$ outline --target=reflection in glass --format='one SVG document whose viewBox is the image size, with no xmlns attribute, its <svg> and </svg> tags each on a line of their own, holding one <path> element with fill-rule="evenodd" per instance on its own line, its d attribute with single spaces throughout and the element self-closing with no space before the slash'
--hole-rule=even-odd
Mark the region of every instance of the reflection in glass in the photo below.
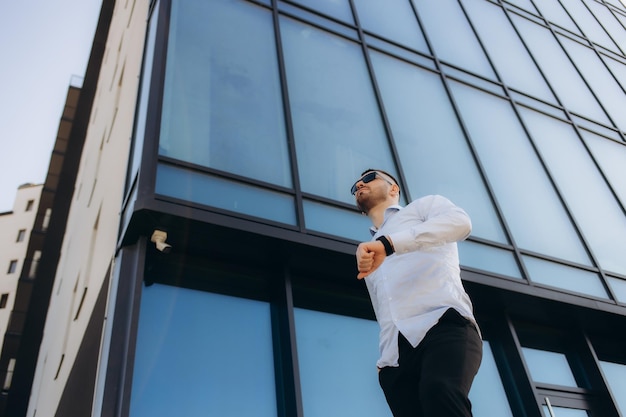
<svg viewBox="0 0 626 417">
<path fill-rule="evenodd" d="M 156 193 L 183 200 L 263 218 L 289 224 L 296 225 L 295 204 L 293 196 L 253 186 L 247 184 L 160 163 L 157 170 Z"/>
<path fill-rule="evenodd" d="M 489 2 L 481 0 L 464 0 L 464 4 L 489 55 L 504 83 L 513 88 L 551 103 L 555 103 L 555 98 L 528 53 L 525 47 L 501 8 Z"/>
<path fill-rule="evenodd" d="M 502 211 L 516 242 L 521 248 L 588 265 L 590 261 L 571 222 L 532 146 L 509 102 L 456 82 L 449 82 L 454 98 L 460 107 L 461 115 L 470 135 Z"/>
<path fill-rule="evenodd" d="M 140 311 L 129 417 L 182 416 L 190 417 L 213 416 L 240 416 L 273 417 L 277 415 L 270 313 L 269 305 L 265 303 L 158 284 L 143 288 Z"/>
<path fill-rule="evenodd" d="M 290 187 L 291 180 L 273 26 L 271 12 L 242 0 L 219 0 L 211 1 L 173 1 L 165 79 L 159 154 L 280 185 Z"/>
<path fill-rule="evenodd" d="M 523 278 L 512 251 L 498 248 L 467 240 L 458 243 L 460 261 L 461 265 L 465 267 L 476 268 L 488 272 L 492 272 L 514 278 Z"/>
<path fill-rule="evenodd" d="M 534 382 L 573 387 L 579 387 L 573 375 L 565 354 L 561 353 L 522 347 L 522 352 L 530 373 L 531 378 Z"/>
<path fill-rule="evenodd" d="M 482 416 L 513 417 L 508 400 L 500 378 L 489 342 L 483 340 L 483 358 L 478 373 L 475 378 L 469 396 L 472 403 L 472 412 L 474 416 Z"/>
<path fill-rule="evenodd" d="M 457 0 L 418 1 L 412 0 L 413 5 L 417 9 L 427 36 L 434 50 L 435 55 L 443 62 L 454 64 L 469 71 L 471 71 L 490 79 L 496 79 L 495 75 L 482 49 Z M 454 28 L 454 41 L 451 42 L 451 32 L 450 28 Z"/>
<path fill-rule="evenodd" d="M 295 313 L 296 336 L 304 413 L 306 417 L 348 416 L 371 417 L 391 416 L 382 391 L 379 386 L 376 365 L 378 357 L 378 324 L 374 321 L 296 308 Z"/>
<path fill-rule="evenodd" d="M 626 365 L 619 363 L 604 361 L 599 361 L 601 368 L 614 400 L 622 415 L 626 414 Z"/>
<path fill-rule="evenodd" d="M 399 1 L 355 0 L 355 4 L 361 25 L 365 30 L 397 43 L 401 44 L 413 49 L 429 54 L 429 50 L 410 3 L 405 0 Z"/>
<path fill-rule="evenodd" d="M 567 204 L 592 251 L 602 268 L 626 275 L 626 263 L 623 258 L 626 251 L 626 216 L 611 192 L 583 144 L 569 125 L 558 120 L 527 109 L 522 109 L 521 114 L 534 142 L 537 146 Z"/>
<path fill-rule="evenodd" d="M 473 228 L 472 235 L 504 243 L 508 243 L 484 183 L 481 177 L 442 82 L 438 75 L 380 53 L 371 51 L 371 58 L 387 115 L 404 171 L 412 199 L 431 194 L 444 195 L 466 211 L 472 220 Z"/>
<path fill-rule="evenodd" d="M 573 65 L 570 60 L 549 29 L 514 14 L 510 14 L 513 21 L 538 64 L 541 70 L 554 90 L 556 95 L 564 107 L 580 115 L 610 126 L 608 118 Z M 567 4 L 577 3 L 574 1 Z"/>
<path fill-rule="evenodd" d="M 601 298 L 609 298 L 597 272 L 596 273 L 528 256 L 522 256 L 523 260 L 532 281 L 543 284 Z"/>
<path fill-rule="evenodd" d="M 395 173 L 387 138 L 361 48 L 358 44 L 288 18 L 282 17 L 280 21 L 281 36 L 283 41 L 287 80 L 302 191 L 353 204 L 353 198 L 347 190 L 346 184 L 358 177 L 363 170 L 374 167 Z"/>
</svg>

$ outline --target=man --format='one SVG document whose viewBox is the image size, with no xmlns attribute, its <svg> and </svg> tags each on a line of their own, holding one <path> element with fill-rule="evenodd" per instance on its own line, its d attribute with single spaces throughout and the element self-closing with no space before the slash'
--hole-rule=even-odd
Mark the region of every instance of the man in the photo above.
<svg viewBox="0 0 626 417">
<path fill-rule="evenodd" d="M 380 329 L 379 381 L 394 417 L 431 417 L 472 416 L 468 394 L 482 358 L 482 342 L 473 313 L 471 302 L 462 285 L 456 242 L 467 238 L 471 231 L 471 221 L 464 211 L 442 196 L 425 196 L 404 207 L 399 206 L 400 188 L 395 178 L 382 170 L 369 169 L 356 181 L 351 190 L 359 209 L 372 220 L 373 240 L 359 244 L 356 253 L 358 278 L 365 280 Z"/>
</svg>

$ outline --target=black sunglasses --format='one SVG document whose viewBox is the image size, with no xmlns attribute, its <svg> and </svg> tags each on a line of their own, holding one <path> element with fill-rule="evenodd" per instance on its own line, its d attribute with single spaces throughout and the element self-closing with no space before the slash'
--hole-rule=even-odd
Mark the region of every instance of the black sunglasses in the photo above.
<svg viewBox="0 0 626 417">
<path fill-rule="evenodd" d="M 357 184 L 362 181 L 365 184 L 370 182 L 378 178 L 382 179 L 391 185 L 393 185 L 393 183 L 381 176 L 376 172 L 370 172 L 365 175 L 358 180 L 352 185 L 351 190 L 351 194 L 354 195 L 357 191 Z"/>
</svg>

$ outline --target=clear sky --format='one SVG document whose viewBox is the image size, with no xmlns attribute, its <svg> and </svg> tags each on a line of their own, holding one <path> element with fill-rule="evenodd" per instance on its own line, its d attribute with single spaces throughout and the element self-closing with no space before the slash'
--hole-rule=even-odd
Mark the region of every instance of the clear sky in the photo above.
<svg viewBox="0 0 626 417">
<path fill-rule="evenodd" d="M 103 0 L 1 0 L 0 5 L 0 212 L 12 211 L 17 189 L 23 183 L 44 183 L 67 92 L 73 76 L 78 76 L 80 86 L 84 75 L 101 6 Z"/>
</svg>

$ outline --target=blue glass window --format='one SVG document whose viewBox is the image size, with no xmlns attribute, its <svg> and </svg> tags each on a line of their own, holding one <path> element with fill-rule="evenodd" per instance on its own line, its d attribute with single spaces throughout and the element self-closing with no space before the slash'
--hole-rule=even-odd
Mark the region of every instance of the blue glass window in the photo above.
<svg viewBox="0 0 626 417">
<path fill-rule="evenodd" d="M 616 403 L 621 414 L 626 414 L 626 365 L 607 361 L 600 361 L 600 366 L 611 392 L 612 396 Z"/>
<path fill-rule="evenodd" d="M 523 37 L 525 42 L 546 78 L 564 107 L 573 112 L 601 123 L 610 125 L 608 118 L 573 65 L 568 57 L 548 28 L 541 26 L 515 14 L 510 14 L 511 18 Z M 575 0 L 567 4 L 577 3 Z"/>
<path fill-rule="evenodd" d="M 558 120 L 533 111 L 522 109 L 521 115 L 562 194 L 599 263 L 605 269 L 626 275 L 626 264 L 623 257 L 626 252 L 626 217 L 580 139 L 576 135 L 571 126 Z"/>
<path fill-rule="evenodd" d="M 289 224 L 296 225 L 295 204 L 293 196 L 227 179 L 165 164 L 159 164 L 157 172 L 156 193 L 175 198 L 214 207 Z"/>
<path fill-rule="evenodd" d="M 355 3 L 361 26 L 367 31 L 375 34 L 413 49 L 429 54 L 430 52 L 418 23 L 414 12 L 408 0 L 387 0 L 383 1 L 375 0 L 355 0 Z"/>
<path fill-rule="evenodd" d="M 283 43 L 287 80 L 302 191 L 353 204 L 353 198 L 349 191 L 350 186 L 363 170 L 373 167 L 395 172 L 390 150 L 371 80 L 366 67 L 362 49 L 358 44 L 288 18 L 283 17 L 280 21 L 281 36 Z"/>
<path fill-rule="evenodd" d="M 573 375 L 565 354 L 561 353 L 523 347 L 522 352 L 532 379 L 534 382 L 565 386 L 570 387 L 579 387 Z"/>
<path fill-rule="evenodd" d="M 272 17 L 270 11 L 242 0 L 223 0 L 197 1 L 173 1 L 172 6 L 161 124 L 160 155 L 166 156 L 287 187 L 291 187 L 291 178 Z"/>
<path fill-rule="evenodd" d="M 453 95 L 461 110 L 461 114 L 499 203 L 516 243 L 522 248 L 589 265 L 590 260 L 571 222 L 532 146 L 509 102 L 456 82 L 450 82 Z"/>
<path fill-rule="evenodd" d="M 472 404 L 472 412 L 474 416 L 486 416 L 513 417 L 511 410 L 494 358 L 490 343 L 487 341 L 483 341 L 483 355 L 481 365 L 472 385 L 469 397 Z"/>
<path fill-rule="evenodd" d="M 587 131 L 581 130 L 580 132 L 585 142 L 590 149 L 595 159 L 623 206 L 626 206 L 626 181 L 624 181 L 624 167 L 626 167 L 626 143 L 613 141 L 607 138 Z"/>
<path fill-rule="evenodd" d="M 313 230 L 337 236 L 346 237 L 361 242 L 371 240 L 372 237 L 369 231 L 372 225 L 370 219 L 365 215 L 351 211 L 312 201 L 304 200 L 304 206 L 305 222 L 307 230 Z"/>
<path fill-rule="evenodd" d="M 354 20 L 349 2 L 348 0 L 291 0 L 292 2 L 300 4 L 311 9 L 346 22 L 353 24 Z"/>
<path fill-rule="evenodd" d="M 374 321 L 295 308 L 296 335 L 304 415 L 308 417 L 348 416 L 377 417 L 392 416 L 378 382 L 376 363 L 378 356 L 378 324 Z"/>
<path fill-rule="evenodd" d="M 522 42 L 504 13 L 502 8 L 486 1 L 465 1 L 466 8 L 483 43 L 503 82 L 510 87 L 554 104 L 555 98 L 546 83 Z"/>
<path fill-rule="evenodd" d="M 462 266 L 481 270 L 520 279 L 522 276 L 512 251 L 490 246 L 467 240 L 458 243 L 460 262 Z"/>
<path fill-rule="evenodd" d="M 414 6 L 418 11 L 422 23 L 425 27 L 426 34 L 434 50 L 435 55 L 443 62 L 455 65 L 490 79 L 496 79 L 495 75 L 466 17 L 457 0 L 418 1 L 412 0 Z M 454 28 L 454 42 L 451 41 L 451 28 Z"/>
<path fill-rule="evenodd" d="M 523 260 L 532 281 L 567 290 L 602 298 L 608 298 L 606 291 L 597 273 L 592 272 L 528 256 L 523 256 Z"/>
<path fill-rule="evenodd" d="M 606 32 L 603 27 L 589 9 L 583 0 L 573 0 L 566 2 L 568 11 L 587 38 L 596 43 L 606 48 L 619 53 L 621 52 Z"/>
<path fill-rule="evenodd" d="M 507 244 L 508 240 L 502 229 L 497 215 L 451 104 L 440 77 L 433 73 L 381 53 L 372 52 L 371 57 L 384 105 L 404 171 L 412 198 L 416 198 L 429 194 L 438 194 L 446 196 L 469 213 L 473 224 L 473 235 Z"/>
<path fill-rule="evenodd" d="M 536 2 L 536 6 L 539 10 L 544 18 L 548 20 L 548 21 L 579 35 L 581 35 L 580 31 L 574 23 L 571 18 L 558 0 L 545 0 Z"/>
<path fill-rule="evenodd" d="M 626 131 L 626 120 L 624 117 L 624 110 L 626 107 L 626 95 L 597 54 L 589 47 L 585 46 L 566 37 L 560 37 L 561 43 L 575 63 L 578 69 L 582 74 L 592 90 L 596 95 L 616 127 L 622 131 Z"/>
<path fill-rule="evenodd" d="M 271 328 L 269 303 L 260 302 L 180 288 L 156 284 L 143 288 L 141 303 L 131 397 L 130 417 L 177 416 L 195 417 L 208 416 L 240 416 L 273 417 L 277 414 Z"/>
</svg>

